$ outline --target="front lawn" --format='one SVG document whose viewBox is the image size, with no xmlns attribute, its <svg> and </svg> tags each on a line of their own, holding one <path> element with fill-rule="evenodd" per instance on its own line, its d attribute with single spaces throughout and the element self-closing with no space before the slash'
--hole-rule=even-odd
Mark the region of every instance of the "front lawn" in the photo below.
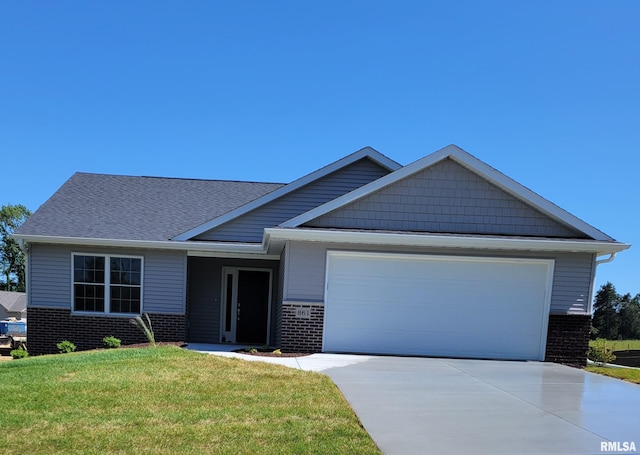
<svg viewBox="0 0 640 455">
<path fill-rule="evenodd" d="M 613 351 L 628 350 L 640 350 L 640 340 L 606 340 L 606 346 Z M 590 340 L 590 346 L 595 346 L 596 340 Z"/>
<path fill-rule="evenodd" d="M 633 383 L 640 384 L 640 370 L 636 369 L 625 368 L 609 367 L 588 366 L 584 368 L 587 371 L 612 377 L 624 380 Z"/>
<path fill-rule="evenodd" d="M 54 453 L 130 453 L 173 454 L 177 453 L 256 454 L 324 453 L 380 454 L 335 385 L 326 376 L 258 362 L 250 362 L 200 354 L 173 347 L 140 349 L 119 349 L 29 358 L 0 364 L 0 428 L 0 443 L 3 453 L 49 454 Z"/>
</svg>

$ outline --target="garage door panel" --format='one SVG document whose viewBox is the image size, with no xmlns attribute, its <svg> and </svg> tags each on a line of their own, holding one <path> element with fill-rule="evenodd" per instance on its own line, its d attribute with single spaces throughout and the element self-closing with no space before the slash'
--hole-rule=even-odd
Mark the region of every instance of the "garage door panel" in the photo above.
<svg viewBox="0 0 640 455">
<path fill-rule="evenodd" d="M 541 359 L 543 355 L 553 262 L 545 260 L 525 260 L 493 258 L 475 258 L 353 253 L 330 253 L 327 268 L 327 289 L 324 331 L 324 351 L 357 352 L 493 358 Z"/>
</svg>

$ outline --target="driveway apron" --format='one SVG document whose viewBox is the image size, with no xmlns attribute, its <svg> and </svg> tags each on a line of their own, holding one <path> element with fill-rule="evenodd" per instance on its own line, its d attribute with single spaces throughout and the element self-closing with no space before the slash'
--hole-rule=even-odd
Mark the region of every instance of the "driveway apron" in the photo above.
<svg viewBox="0 0 640 455">
<path fill-rule="evenodd" d="M 323 371 L 336 383 L 359 417 L 362 424 L 385 454 L 589 454 L 616 453 L 603 449 L 603 443 L 633 444 L 640 450 L 640 386 L 551 363 L 479 360 L 390 357 L 370 357 L 366 361 Z"/>
</svg>

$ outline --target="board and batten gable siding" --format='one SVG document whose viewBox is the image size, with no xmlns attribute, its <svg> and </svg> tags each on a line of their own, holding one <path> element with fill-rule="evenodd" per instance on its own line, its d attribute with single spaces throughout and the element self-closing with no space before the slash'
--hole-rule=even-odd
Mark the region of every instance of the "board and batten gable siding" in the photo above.
<svg viewBox="0 0 640 455">
<path fill-rule="evenodd" d="M 269 203 L 198 236 L 194 240 L 215 241 L 262 242 L 264 228 L 277 226 L 281 223 L 373 181 L 391 172 L 367 158 L 364 158 L 308 184 Z"/>
<path fill-rule="evenodd" d="M 397 247 L 389 247 L 373 246 L 368 248 L 362 245 L 326 244 L 311 242 L 289 242 L 288 251 L 287 273 L 283 291 L 285 301 L 289 300 L 293 301 L 324 302 L 324 294 L 327 250 L 370 251 L 385 253 L 405 253 L 445 255 L 551 259 L 555 260 L 550 313 L 555 314 L 589 314 L 590 308 L 589 300 L 594 270 L 595 255 L 588 253 L 549 253 L 513 252 L 497 250 L 472 250 L 435 248 Z"/>
<path fill-rule="evenodd" d="M 28 306 L 33 307 L 66 309 L 71 310 L 72 292 L 72 253 L 97 254 L 106 254 L 124 256 L 140 256 L 144 258 L 143 311 L 148 313 L 163 314 L 185 314 L 186 270 L 186 253 L 176 251 L 113 249 L 49 245 L 30 243 L 29 248 L 29 286 L 30 292 Z"/>
<path fill-rule="evenodd" d="M 549 237 L 585 238 L 585 235 L 552 219 L 449 158 L 434 165 L 381 189 L 370 195 L 308 222 L 304 226 L 330 228 L 375 229 L 401 231 L 540 236 Z"/>
</svg>

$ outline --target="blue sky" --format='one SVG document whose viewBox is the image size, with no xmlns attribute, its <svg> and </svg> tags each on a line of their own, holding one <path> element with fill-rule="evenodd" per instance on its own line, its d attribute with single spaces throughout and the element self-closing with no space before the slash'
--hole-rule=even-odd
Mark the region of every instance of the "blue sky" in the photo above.
<svg viewBox="0 0 640 455">
<path fill-rule="evenodd" d="M 35 211 L 75 171 L 139 175 L 288 182 L 367 145 L 405 165 L 453 143 L 618 240 L 636 245 L 597 270 L 596 286 L 611 280 L 620 292 L 640 293 L 640 186 L 638 182 L 640 130 L 640 1 L 398 1 L 180 1 L 5 2 L 0 9 L 0 148 L 2 164 L 0 204 L 21 203 Z"/>
</svg>

